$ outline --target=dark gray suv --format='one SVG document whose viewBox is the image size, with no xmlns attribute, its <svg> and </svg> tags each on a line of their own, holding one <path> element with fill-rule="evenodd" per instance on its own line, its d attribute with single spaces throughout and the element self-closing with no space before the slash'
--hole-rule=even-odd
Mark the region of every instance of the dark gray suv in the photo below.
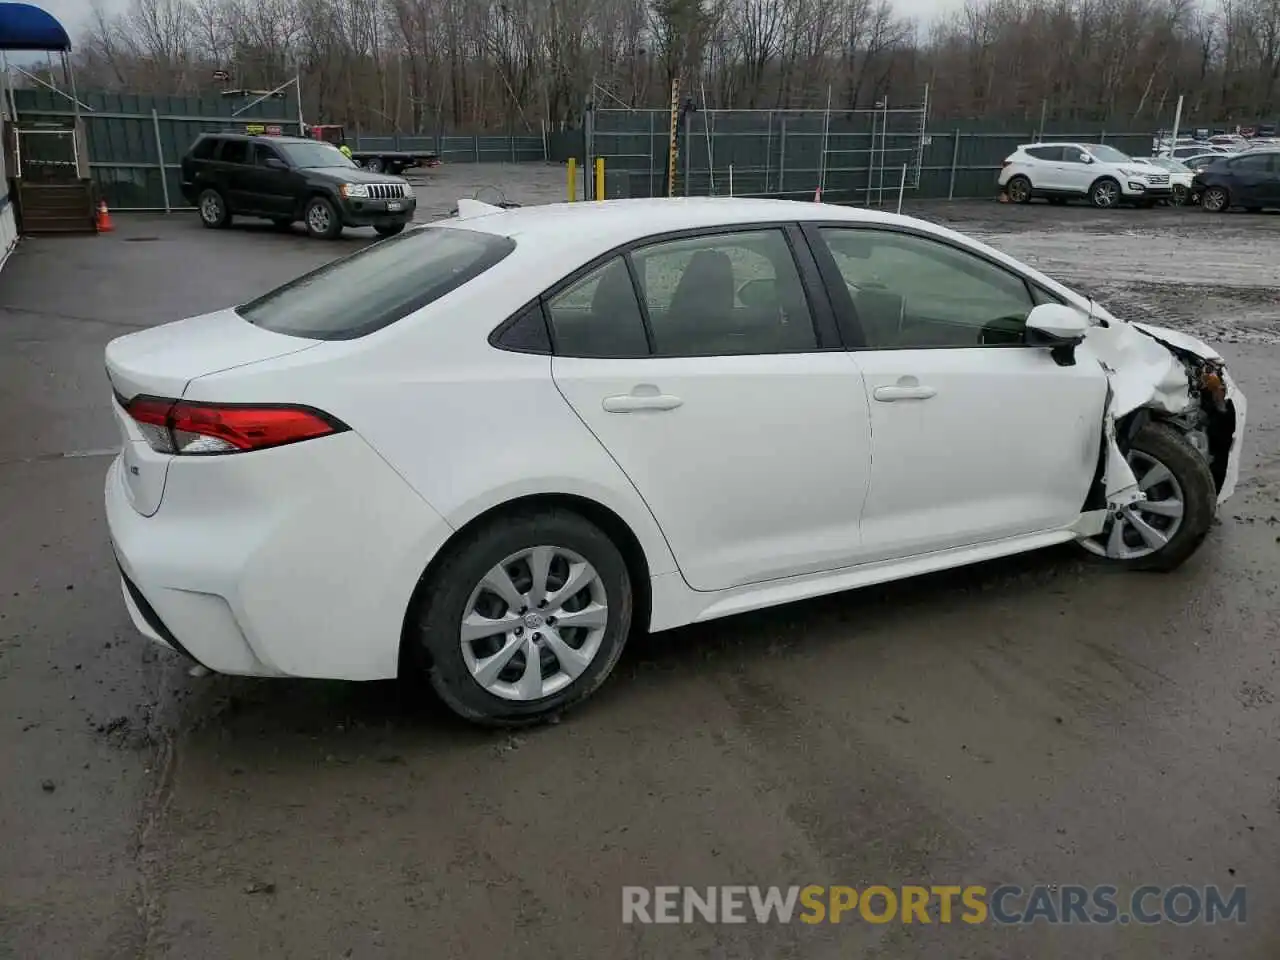
<svg viewBox="0 0 1280 960">
<path fill-rule="evenodd" d="M 345 227 L 372 226 L 382 237 L 397 234 L 411 221 L 417 203 L 410 186 L 404 178 L 360 169 L 335 146 L 314 139 L 228 134 L 202 134 L 183 158 L 181 166 L 181 189 L 184 197 L 198 208 L 203 225 L 210 228 L 226 228 L 236 214 L 268 219 L 285 229 L 301 219 L 311 236 L 335 239 Z"/>
</svg>

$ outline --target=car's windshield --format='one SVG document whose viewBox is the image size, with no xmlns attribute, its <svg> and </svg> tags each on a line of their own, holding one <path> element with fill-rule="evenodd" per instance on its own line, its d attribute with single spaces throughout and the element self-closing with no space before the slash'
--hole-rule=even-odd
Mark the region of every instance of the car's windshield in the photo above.
<svg viewBox="0 0 1280 960">
<path fill-rule="evenodd" d="M 352 167 L 357 166 L 337 148 L 330 144 L 321 142 L 310 143 L 292 142 L 281 142 L 276 145 L 287 157 L 292 165 L 299 168 Z"/>
<path fill-rule="evenodd" d="M 236 309 L 249 323 L 277 333 L 317 339 L 354 339 L 389 325 L 473 279 L 507 256 L 516 246 L 509 238 L 463 229 L 428 227 L 411 230 L 397 237 L 372 244 L 347 257 L 339 259 Z"/>
<path fill-rule="evenodd" d="M 1102 162 L 1111 163 L 1120 163 L 1127 162 L 1131 160 L 1129 156 L 1107 145 L 1092 145 L 1087 148 L 1094 158 Z"/>
</svg>

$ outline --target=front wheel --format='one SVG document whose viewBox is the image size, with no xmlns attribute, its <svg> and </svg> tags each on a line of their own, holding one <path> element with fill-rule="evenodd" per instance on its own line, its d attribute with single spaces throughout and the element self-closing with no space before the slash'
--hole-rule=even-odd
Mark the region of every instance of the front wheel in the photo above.
<svg viewBox="0 0 1280 960">
<path fill-rule="evenodd" d="M 1226 191 L 1223 187 L 1214 186 L 1206 189 L 1202 196 L 1201 205 L 1204 210 L 1215 213 L 1224 212 L 1228 209 L 1229 199 Z"/>
<path fill-rule="evenodd" d="M 1102 534 L 1080 542 L 1087 551 L 1115 565 L 1141 570 L 1169 571 L 1179 566 L 1194 553 L 1207 534 L 1216 511 L 1216 488 L 1207 462 L 1182 434 L 1166 424 L 1152 422 L 1145 425 L 1135 438 L 1127 455 L 1127 461 L 1147 499 L 1119 509 L 1109 520 Z"/>
<path fill-rule="evenodd" d="M 375 226 L 375 230 L 378 235 L 384 237 L 394 236 L 404 231 L 405 223 L 396 223 L 398 224 L 383 225 Z"/>
<path fill-rule="evenodd" d="M 330 200 L 324 197 L 317 196 L 312 198 L 308 203 L 305 210 L 304 217 L 308 232 L 311 236 L 322 239 L 334 239 L 341 233 L 342 223 L 336 209 Z"/>
<path fill-rule="evenodd" d="M 479 529 L 450 550 L 421 592 L 422 602 L 405 638 L 426 668 L 430 683 L 444 702 L 461 717 L 483 724 L 503 726 L 524 725 L 546 720 L 591 695 L 605 680 L 621 655 L 631 624 L 633 598 L 629 571 L 621 553 L 605 533 L 577 513 L 549 508 L 513 515 Z"/>
<path fill-rule="evenodd" d="M 384 164 L 381 158 L 373 157 L 368 160 L 366 164 L 366 169 L 373 173 L 381 173 L 384 169 Z"/>
<path fill-rule="evenodd" d="M 1095 208 L 1106 209 L 1113 208 L 1119 203 L 1121 196 L 1121 189 L 1119 183 L 1113 179 L 1104 178 L 1097 181 L 1090 190 L 1090 200 Z"/>
<path fill-rule="evenodd" d="M 1174 185 L 1170 201 L 1171 205 L 1176 206 L 1182 206 L 1186 204 L 1189 198 L 1189 191 L 1187 187 L 1180 185 Z"/>
</svg>

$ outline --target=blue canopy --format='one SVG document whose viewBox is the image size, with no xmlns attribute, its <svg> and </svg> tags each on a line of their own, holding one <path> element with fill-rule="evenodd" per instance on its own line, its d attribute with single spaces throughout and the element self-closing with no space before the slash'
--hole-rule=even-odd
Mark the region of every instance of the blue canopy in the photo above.
<svg viewBox="0 0 1280 960">
<path fill-rule="evenodd" d="M 72 47 L 66 31 L 56 18 L 41 8 L 26 3 L 0 2 L 0 50 L 15 51 L 66 51 Z"/>
</svg>

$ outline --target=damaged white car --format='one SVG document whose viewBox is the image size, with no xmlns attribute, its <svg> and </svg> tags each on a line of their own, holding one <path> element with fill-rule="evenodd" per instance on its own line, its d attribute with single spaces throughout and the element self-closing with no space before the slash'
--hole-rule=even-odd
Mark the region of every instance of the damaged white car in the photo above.
<svg viewBox="0 0 1280 960">
<path fill-rule="evenodd" d="M 608 676 L 633 628 L 657 630 L 1070 541 L 1115 565 L 1169 570 L 1193 553 L 1237 479 L 1246 401 L 1211 348 L 1177 332 L 1126 321 L 997 251 L 928 222 L 862 210 L 781 201 L 657 199 L 500 210 L 464 200 L 458 216 L 382 241 L 242 306 L 115 339 L 105 353 L 125 448 L 106 480 L 108 520 L 128 608 L 141 631 L 217 672 L 369 680 L 418 669 L 458 714 L 487 723 L 522 723 L 549 716 L 592 693 Z"/>
</svg>

